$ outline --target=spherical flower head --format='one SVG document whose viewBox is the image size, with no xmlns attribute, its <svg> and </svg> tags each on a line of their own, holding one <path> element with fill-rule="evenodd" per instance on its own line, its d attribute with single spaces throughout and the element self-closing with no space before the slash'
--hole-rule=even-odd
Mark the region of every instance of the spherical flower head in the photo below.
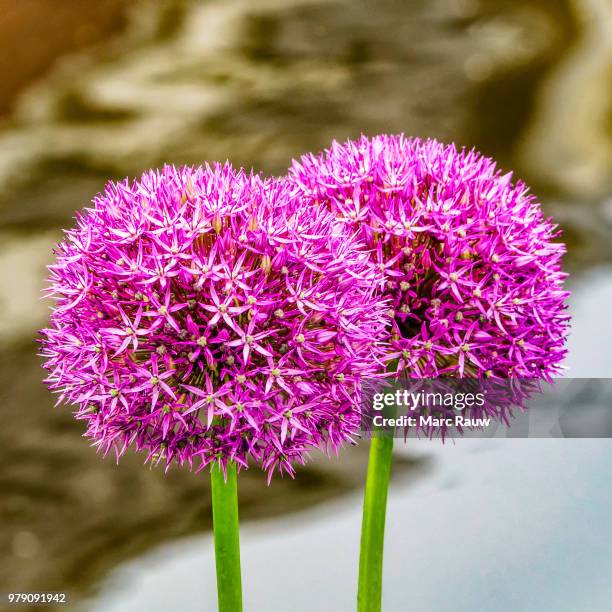
<svg viewBox="0 0 612 612">
<path fill-rule="evenodd" d="M 523 182 L 512 183 L 510 174 L 501 174 L 493 161 L 473 151 L 458 150 L 455 146 L 399 136 L 382 135 L 333 145 L 319 156 L 307 155 L 294 162 L 289 176 L 310 203 L 327 205 L 364 239 L 380 269 L 387 275 L 383 295 L 389 299 L 393 323 L 390 329 L 391 350 L 387 357 L 387 367 L 414 378 L 439 376 L 548 378 L 560 372 L 568 326 L 561 260 L 565 245 L 553 241 L 559 236 L 555 224 L 543 217 L 540 207 Z"/>
<path fill-rule="evenodd" d="M 233 461 L 246 468 L 250 458 L 268 472 L 293 472 L 293 463 L 303 462 L 310 448 L 336 449 L 360 428 L 360 380 L 377 370 L 378 343 L 385 333 L 387 306 L 376 296 L 384 277 L 372 263 L 368 253 L 326 207 L 305 206 L 287 181 L 249 175 L 225 165 L 146 172 L 139 181 L 110 184 L 81 215 L 56 250 L 57 262 L 51 266 L 50 293 L 56 300 L 48 329 L 42 331 L 49 387 L 60 394 L 60 401 L 79 405 L 76 417 L 87 421 L 87 436 L 106 453 L 113 449 L 119 458 L 130 445 L 146 452 L 148 460 L 202 466 Z"/>
</svg>

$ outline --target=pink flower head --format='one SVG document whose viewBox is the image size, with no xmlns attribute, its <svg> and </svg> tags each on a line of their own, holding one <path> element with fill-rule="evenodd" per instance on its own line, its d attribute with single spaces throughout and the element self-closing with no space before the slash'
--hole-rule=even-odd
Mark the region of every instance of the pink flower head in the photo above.
<svg viewBox="0 0 612 612">
<path fill-rule="evenodd" d="M 289 182 L 281 179 L 267 180 L 235 170 L 228 164 L 194 169 L 166 166 L 161 172 L 149 171 L 139 181 L 110 184 L 77 219 L 77 225 L 56 248 L 57 262 L 51 266 L 50 293 L 56 299 L 49 328 L 42 331 L 49 387 L 60 394 L 59 401 L 78 404 L 77 418 L 87 421 L 87 435 L 105 453 L 114 450 L 119 458 L 130 444 L 148 453 L 148 460 L 204 465 L 232 460 L 245 468 L 250 457 L 271 475 L 275 469 L 293 474 L 293 462 L 303 462 L 307 451 L 315 446 L 334 450 L 360 428 L 360 378 L 374 374 L 377 368 L 377 341 L 384 336 L 388 308 L 376 295 L 384 279 L 360 244 L 326 207 L 304 206 Z"/>
<path fill-rule="evenodd" d="M 555 224 L 544 218 L 539 205 L 522 182 L 511 183 L 511 174 L 502 175 L 493 161 L 473 151 L 457 150 L 456 146 L 398 136 L 381 135 L 333 145 L 320 156 L 307 155 L 294 162 L 289 176 L 311 204 L 325 204 L 361 236 L 387 278 L 383 295 L 390 299 L 394 321 L 390 332 L 391 350 L 386 359 L 397 363 L 398 372 L 412 377 L 477 376 L 548 378 L 560 371 L 568 325 L 565 302 L 568 294 L 563 288 L 564 274 L 559 267 L 565 245 L 553 242 L 558 234 Z"/>
</svg>

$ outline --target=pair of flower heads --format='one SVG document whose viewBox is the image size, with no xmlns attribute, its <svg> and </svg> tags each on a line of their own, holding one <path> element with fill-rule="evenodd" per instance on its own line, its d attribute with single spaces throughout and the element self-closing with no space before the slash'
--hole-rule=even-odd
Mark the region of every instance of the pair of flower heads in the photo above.
<svg viewBox="0 0 612 612">
<path fill-rule="evenodd" d="M 80 214 L 57 248 L 47 293 L 55 299 L 49 326 L 41 332 L 48 385 L 63 402 L 77 405 L 76 418 L 86 421 L 87 435 L 101 451 L 122 455 L 129 446 L 145 452 L 149 460 L 203 468 L 212 463 L 258 464 L 264 471 L 292 473 L 314 447 L 330 451 L 354 440 L 360 428 L 362 381 L 382 377 L 500 377 L 549 378 L 559 372 L 569 323 L 561 260 L 565 247 L 556 241 L 558 231 L 526 187 L 480 154 L 429 140 L 384 135 L 334 144 L 320 155 L 304 155 L 283 178 L 267 178 L 222 164 L 178 168 L 171 166 L 145 173 L 139 180 L 111 183 Z"/>
</svg>

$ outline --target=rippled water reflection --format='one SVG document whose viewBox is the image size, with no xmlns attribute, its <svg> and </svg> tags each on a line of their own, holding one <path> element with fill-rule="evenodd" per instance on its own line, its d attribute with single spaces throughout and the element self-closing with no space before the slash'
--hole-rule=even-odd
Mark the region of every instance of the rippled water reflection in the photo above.
<svg viewBox="0 0 612 612">
<path fill-rule="evenodd" d="M 122 177 L 165 162 L 192 163 L 225 158 L 266 172 L 283 173 L 292 156 L 362 132 L 404 132 L 478 147 L 533 184 L 547 211 L 561 221 L 570 249 L 566 263 L 577 275 L 612 259 L 612 8 L 607 0 L 529 2 L 525 1 L 341 2 L 308 0 L 223 3 L 170 0 L 136 4 L 123 35 L 93 51 L 63 57 L 54 70 L 27 90 L 0 130 L 0 239 L 0 371 L 3 426 L 0 431 L 2 509 L 0 539 L 5 554 L 0 561 L 0 589 L 67 589 L 77 601 L 118 563 L 148 550 L 154 544 L 207 529 L 209 512 L 206 478 L 175 472 L 164 478 L 160 471 L 143 469 L 139 458 L 131 457 L 117 470 L 110 461 L 102 462 L 79 436 L 80 428 L 65 410 L 54 410 L 43 386 L 33 338 L 47 311 L 38 296 L 51 247 L 74 214 L 111 177 Z M 358 488 L 364 464 L 363 451 L 355 450 L 338 463 L 319 462 L 302 472 L 296 482 L 280 481 L 267 490 L 257 473 L 242 478 L 242 512 L 245 519 L 285 514 Z M 611 329 L 581 341 L 579 355 L 592 356 Z M 423 458 L 399 464 L 406 474 L 424 473 L 428 464 Z M 588 272 L 585 282 L 610 277 Z M 587 291 L 594 305 L 598 294 Z"/>
</svg>

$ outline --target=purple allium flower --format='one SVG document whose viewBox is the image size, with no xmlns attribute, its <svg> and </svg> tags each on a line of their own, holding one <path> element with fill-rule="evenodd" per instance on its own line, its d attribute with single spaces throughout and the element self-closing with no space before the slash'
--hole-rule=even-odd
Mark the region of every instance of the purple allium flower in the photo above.
<svg viewBox="0 0 612 612">
<path fill-rule="evenodd" d="M 568 293 L 562 288 L 565 275 L 559 267 L 565 245 L 553 242 L 559 233 L 553 223 L 543 217 L 540 207 L 523 182 L 511 183 L 511 174 L 502 175 L 493 161 L 473 151 L 457 150 L 456 146 L 398 136 L 381 135 L 333 145 L 320 156 L 307 155 L 294 162 L 288 177 L 301 188 L 308 202 L 327 205 L 353 230 L 359 230 L 380 269 L 386 272 L 385 296 L 392 302 L 391 350 L 386 359 L 397 363 L 398 372 L 412 377 L 453 376 L 548 378 L 560 372 L 569 319 L 565 304 Z"/>
<path fill-rule="evenodd" d="M 250 457 L 271 475 L 275 469 L 293 474 L 293 462 L 303 462 L 309 448 L 335 449 L 360 428 L 360 379 L 377 370 L 377 341 L 384 337 L 388 308 L 377 296 L 384 278 L 360 244 L 326 207 L 305 206 L 288 180 L 262 178 L 234 170 L 228 165 L 193 169 L 167 166 L 160 172 L 146 172 L 139 181 L 110 184 L 77 219 L 77 225 L 56 248 L 57 262 L 51 266 L 50 293 L 56 300 L 49 327 L 42 332 L 49 387 L 60 394 L 59 401 L 80 405 L 75 417 L 87 421 L 87 436 L 105 453 L 114 450 L 119 458 L 130 444 L 148 453 L 148 460 L 204 465 L 232 460 L 245 468 Z"/>
</svg>

